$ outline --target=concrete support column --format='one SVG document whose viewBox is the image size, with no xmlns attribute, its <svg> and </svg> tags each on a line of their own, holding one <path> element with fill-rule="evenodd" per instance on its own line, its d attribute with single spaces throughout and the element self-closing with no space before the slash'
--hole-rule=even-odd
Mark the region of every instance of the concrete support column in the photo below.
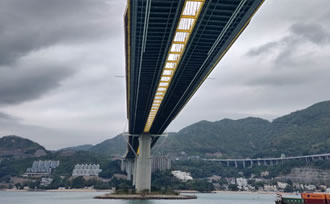
<svg viewBox="0 0 330 204">
<path fill-rule="evenodd" d="M 132 183 L 134 187 L 136 184 L 136 175 L 137 171 L 136 173 L 137 169 L 137 158 L 135 158 L 133 166 L 133 182 Z"/>
<path fill-rule="evenodd" d="M 136 191 L 138 192 L 142 192 L 146 190 L 150 192 L 151 188 L 151 157 L 150 153 L 151 145 L 151 136 L 149 135 L 141 135 L 139 138 L 139 154 L 137 159 L 136 180 Z"/>
<path fill-rule="evenodd" d="M 238 168 L 238 164 L 236 160 L 235 161 L 235 168 Z"/>
<path fill-rule="evenodd" d="M 133 159 L 122 159 L 121 162 L 121 170 L 126 172 L 128 180 L 132 181 L 132 175 L 134 175 L 135 170 L 134 166 L 135 164 L 135 160 Z"/>
<path fill-rule="evenodd" d="M 246 168 L 246 164 L 244 160 L 243 161 L 243 168 Z"/>
<path fill-rule="evenodd" d="M 229 161 L 227 161 L 227 167 L 229 167 Z"/>
<path fill-rule="evenodd" d="M 131 180 L 132 179 L 132 175 L 134 170 L 134 161 L 133 159 L 129 159 L 128 161 L 127 159 L 126 165 L 126 169 L 128 180 Z"/>
</svg>

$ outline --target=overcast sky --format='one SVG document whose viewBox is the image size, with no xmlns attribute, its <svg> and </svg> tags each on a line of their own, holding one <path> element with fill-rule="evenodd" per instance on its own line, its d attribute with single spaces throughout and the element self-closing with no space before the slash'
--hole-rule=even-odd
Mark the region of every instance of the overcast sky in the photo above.
<svg viewBox="0 0 330 204">
<path fill-rule="evenodd" d="M 31 139 L 50 149 L 54 149 L 83 144 L 95 144 L 115 136 L 124 131 L 126 120 L 125 80 L 117 76 L 124 76 L 124 38 L 123 17 L 126 0 L 0 0 L 0 136 L 12 134 Z M 226 118 L 237 119 L 251 116 L 264 118 L 270 120 L 288 113 L 305 108 L 315 103 L 330 99 L 330 0 L 266 0 L 247 28 L 218 65 L 210 77 L 215 78 L 207 80 L 181 113 L 169 126 L 168 131 L 178 131 L 186 126 L 201 120 L 217 121 Z"/>
</svg>

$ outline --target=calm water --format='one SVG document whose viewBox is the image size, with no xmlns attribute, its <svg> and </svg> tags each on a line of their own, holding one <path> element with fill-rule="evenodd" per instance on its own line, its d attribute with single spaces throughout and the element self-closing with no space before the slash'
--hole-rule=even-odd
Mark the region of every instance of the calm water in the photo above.
<svg viewBox="0 0 330 204">
<path fill-rule="evenodd" d="M 93 199 L 93 196 L 104 194 L 104 192 L 8 192 L 0 191 L 0 204 L 66 204 L 103 204 L 107 203 L 116 204 L 171 204 L 274 204 L 275 195 L 271 194 L 248 194 L 228 193 L 206 194 L 197 194 L 198 199 L 194 200 L 163 200 L 141 201 L 110 200 L 101 200 Z"/>
</svg>

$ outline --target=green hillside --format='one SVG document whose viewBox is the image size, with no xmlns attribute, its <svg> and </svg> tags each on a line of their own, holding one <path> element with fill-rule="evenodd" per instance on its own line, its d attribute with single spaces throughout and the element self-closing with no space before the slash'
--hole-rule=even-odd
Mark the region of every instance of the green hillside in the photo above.
<svg viewBox="0 0 330 204">
<path fill-rule="evenodd" d="M 87 151 L 89 150 L 94 146 L 90 144 L 84 144 L 86 145 L 81 145 L 70 147 L 64 148 L 57 151 L 65 150 L 69 150 L 80 151 Z"/>
<path fill-rule="evenodd" d="M 288 115 L 281 117 L 277 119 L 272 122 L 272 129 L 271 140 L 268 144 L 262 154 L 268 154 L 272 155 L 277 154 L 277 155 L 281 152 L 292 155 L 312 154 L 330 152 L 330 101 L 323 102 L 318 103 L 306 109 L 300 111 L 294 112 Z"/>
<path fill-rule="evenodd" d="M 278 157 L 283 153 L 289 156 L 322 153 L 329 152 L 330 146 L 330 101 L 325 101 L 311 106 L 307 108 L 278 118 L 271 122 L 263 119 L 251 117 L 237 120 L 225 119 L 213 122 L 207 121 L 201 121 L 184 128 L 176 133 L 169 133 L 167 138 L 161 138 L 154 148 L 154 152 L 164 155 L 169 154 L 174 155 L 178 155 L 183 152 L 190 156 L 194 155 L 196 156 L 226 158 L 249 158 Z M 73 151 L 82 150 L 107 156 L 124 156 L 127 147 L 125 139 L 121 134 L 111 139 L 106 140 L 99 144 L 93 146 L 87 145 L 64 149 Z M 0 138 L 0 156 L 9 151 L 12 155 L 33 155 L 38 148 L 44 150 L 43 147 L 29 140 L 12 136 Z"/>
<path fill-rule="evenodd" d="M 169 136 L 161 147 L 164 151 L 172 152 L 179 151 L 183 151 L 190 155 L 205 155 L 205 154 L 224 157 L 246 157 L 250 156 L 259 150 L 263 145 L 265 141 L 269 140 L 268 135 L 270 124 L 268 121 L 256 118 L 245 118 L 247 119 L 233 120 L 226 119 L 214 122 L 205 121 L 201 121 L 185 128 L 175 134 L 169 135 Z"/>
<path fill-rule="evenodd" d="M 103 141 L 103 142 L 96 145 L 89 149 L 89 151 L 96 153 L 103 154 L 103 155 L 122 156 L 126 151 L 126 147 L 127 147 L 125 139 L 122 135 L 119 135 L 115 137 L 114 138 Z"/>
<path fill-rule="evenodd" d="M 48 154 L 48 153 L 44 147 L 28 139 L 23 138 L 13 135 L 9 135 L 11 136 L 5 136 L 1 138 L 0 139 L 0 157 L 11 158 L 18 158 L 37 157 L 44 156 Z"/>
<path fill-rule="evenodd" d="M 189 126 L 174 134 L 169 135 L 160 148 L 162 153 L 185 152 L 189 155 L 197 155 L 218 157 L 225 158 L 254 158 L 270 156 L 279 157 L 283 152 L 287 155 L 297 155 L 321 153 L 329 152 L 330 142 L 330 102 L 326 101 L 314 105 L 306 109 L 298 111 L 276 119 L 272 122 L 258 118 L 248 118 L 237 120 L 226 119 L 214 122 L 202 121 Z"/>
</svg>

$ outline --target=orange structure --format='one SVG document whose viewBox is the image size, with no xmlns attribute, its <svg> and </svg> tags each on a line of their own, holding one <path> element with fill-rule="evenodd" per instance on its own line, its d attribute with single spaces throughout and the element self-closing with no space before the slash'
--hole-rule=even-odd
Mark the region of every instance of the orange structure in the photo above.
<svg viewBox="0 0 330 204">
<path fill-rule="evenodd" d="M 330 204 L 330 194 L 326 194 L 326 199 L 328 204 Z"/>
<path fill-rule="evenodd" d="M 330 195 L 328 194 L 309 193 L 302 193 L 301 196 L 304 199 L 304 203 L 307 204 L 325 204 L 330 203 L 326 201 L 329 199 L 330 201 Z"/>
</svg>

